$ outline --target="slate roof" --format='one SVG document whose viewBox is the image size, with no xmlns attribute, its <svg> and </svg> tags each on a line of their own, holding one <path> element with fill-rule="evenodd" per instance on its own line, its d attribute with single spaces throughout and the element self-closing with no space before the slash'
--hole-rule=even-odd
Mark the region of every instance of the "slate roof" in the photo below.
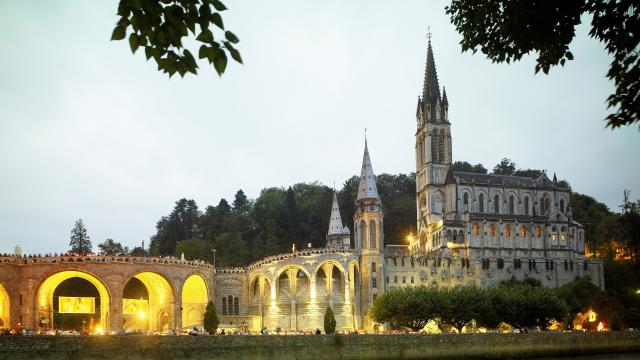
<svg viewBox="0 0 640 360">
<path fill-rule="evenodd" d="M 377 191 L 376 180 L 375 176 L 373 172 L 370 157 L 369 155 L 367 142 L 365 139 L 365 147 L 360 178 L 358 193 L 356 200 L 367 199 L 380 199 Z"/>
<path fill-rule="evenodd" d="M 504 175 L 497 175 L 462 172 L 452 172 L 452 176 L 447 176 L 448 183 L 454 180 L 461 184 L 473 184 L 480 185 L 501 186 L 539 188 L 547 188 L 553 189 L 555 188 L 560 188 L 544 174 L 540 175 L 538 178 Z"/>
</svg>

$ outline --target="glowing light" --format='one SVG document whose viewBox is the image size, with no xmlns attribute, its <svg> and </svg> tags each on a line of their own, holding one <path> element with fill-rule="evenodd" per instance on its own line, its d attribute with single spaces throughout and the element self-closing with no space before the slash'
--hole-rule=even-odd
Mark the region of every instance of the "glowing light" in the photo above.
<svg viewBox="0 0 640 360">
<path fill-rule="evenodd" d="M 592 323 L 596 321 L 597 317 L 597 313 L 590 309 L 587 314 L 588 318 L 588 321 Z M 602 324 L 601 322 L 600 324 Z"/>
<path fill-rule="evenodd" d="M 412 232 L 410 232 L 406 239 L 409 244 L 412 244 L 415 240 L 415 238 Z"/>
<path fill-rule="evenodd" d="M 640 290 L 639 288 L 636 292 L 636 294 L 639 294 L 640 296 Z"/>
<path fill-rule="evenodd" d="M 137 315 L 141 318 L 139 319 L 144 319 L 146 315 L 144 312 L 141 312 Z"/>
<path fill-rule="evenodd" d="M 597 327 L 597 331 L 602 332 L 600 331 L 604 331 L 604 326 L 603 322 L 599 322 L 598 326 Z"/>
<path fill-rule="evenodd" d="M 95 333 L 99 335 L 104 335 L 104 331 L 101 327 L 97 327 L 95 330 Z"/>
<path fill-rule="evenodd" d="M 183 306 L 182 317 L 182 327 L 191 327 L 194 325 L 198 325 L 203 323 L 205 309 L 209 299 L 206 281 L 199 275 L 191 275 L 184 283 L 182 293 L 182 302 Z"/>
<path fill-rule="evenodd" d="M 95 298 L 91 297 L 71 297 L 59 296 L 59 310 L 58 308 L 59 313 L 89 314 L 95 313 Z"/>
</svg>

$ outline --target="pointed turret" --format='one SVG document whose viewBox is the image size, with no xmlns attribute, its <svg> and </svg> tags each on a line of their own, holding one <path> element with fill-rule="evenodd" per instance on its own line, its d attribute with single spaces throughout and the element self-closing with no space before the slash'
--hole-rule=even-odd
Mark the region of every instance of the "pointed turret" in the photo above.
<svg viewBox="0 0 640 360">
<path fill-rule="evenodd" d="M 376 181 L 375 176 L 373 172 L 368 149 L 367 141 L 365 138 L 365 147 L 362 164 L 360 180 L 358 194 L 356 200 L 369 199 L 375 199 L 379 200 L 379 196 L 377 190 Z"/>
<path fill-rule="evenodd" d="M 340 211 L 337 199 L 337 195 L 334 190 L 332 208 L 330 218 L 329 227 L 326 239 L 327 239 L 327 246 L 330 247 L 343 246 L 348 247 L 350 243 L 350 231 L 345 225 L 344 227 L 341 218 Z"/>
<path fill-rule="evenodd" d="M 444 109 L 448 108 L 448 100 L 445 87 L 443 85 L 443 92 L 442 101 L 442 105 L 446 108 Z"/>
<path fill-rule="evenodd" d="M 343 224 L 342 222 L 336 193 L 334 191 L 333 198 L 333 202 L 331 211 L 329 227 L 327 235 L 329 236 L 339 234 L 341 235 L 343 230 Z"/>
</svg>

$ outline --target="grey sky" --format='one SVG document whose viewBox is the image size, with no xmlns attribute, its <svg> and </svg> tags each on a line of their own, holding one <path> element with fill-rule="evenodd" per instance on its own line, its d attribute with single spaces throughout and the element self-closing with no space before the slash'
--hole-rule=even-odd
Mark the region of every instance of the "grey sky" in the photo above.
<svg viewBox="0 0 640 360">
<path fill-rule="evenodd" d="M 640 198 L 639 135 L 637 126 L 614 131 L 604 128 L 605 100 L 614 87 L 605 77 L 610 59 L 601 44 L 587 37 L 588 28 L 582 25 L 571 47 L 576 59 L 563 68 L 554 68 L 548 76 L 533 73 L 534 58 L 511 65 L 490 63 L 483 55 L 460 54 L 459 37 L 444 13 L 445 1 L 227 1 L 224 23 L 240 37 L 244 66 L 232 63 L 221 80 L 210 67 L 202 63 L 200 76 L 168 79 L 139 53 L 133 57 L 126 42 L 109 42 L 118 1 L 35 1 L 9 0 L 0 13 L 0 161 L 0 252 L 11 251 L 17 243 L 27 252 L 66 251 L 74 220 L 83 218 L 95 245 L 109 237 L 133 247 L 154 233 L 156 220 L 171 211 L 174 201 L 182 197 L 195 199 L 201 207 L 231 198 L 239 187 L 254 199 L 262 188 L 317 180 L 328 185 L 339 184 L 359 171 L 363 147 L 363 128 L 368 127 L 369 148 L 375 173 L 407 173 L 415 170 L 414 152 L 415 108 L 424 70 L 426 25 L 430 25 L 440 84 L 446 86 L 450 104 L 454 159 L 481 163 L 490 168 L 506 155 L 523 168 L 544 168 L 570 181 L 575 191 L 589 194 L 616 210 L 625 188 Z"/>
</svg>

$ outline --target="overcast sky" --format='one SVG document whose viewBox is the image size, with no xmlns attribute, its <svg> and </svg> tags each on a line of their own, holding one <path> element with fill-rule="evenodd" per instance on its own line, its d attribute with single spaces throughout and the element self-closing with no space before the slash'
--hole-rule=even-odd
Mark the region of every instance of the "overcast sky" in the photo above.
<svg viewBox="0 0 640 360">
<path fill-rule="evenodd" d="M 194 198 L 201 208 L 225 198 L 230 199 L 240 187 L 253 199 L 262 188 L 317 180 L 327 185 L 340 184 L 360 171 L 364 127 L 368 128 L 369 147 L 376 174 L 415 172 L 414 145 L 416 99 L 421 90 L 426 51 L 426 31 L 430 24 L 440 85 L 446 85 L 450 106 L 454 159 L 482 163 L 490 169 L 503 157 L 511 157 L 521 168 L 541 168 L 568 180 L 577 192 L 589 194 L 616 210 L 625 188 L 640 196 L 640 134 L 636 125 L 615 131 L 605 129 L 606 99 L 614 87 L 605 77 L 610 60 L 602 45 L 587 37 L 588 26 L 581 26 L 571 48 L 576 60 L 547 74 L 534 75 L 534 58 L 510 65 L 492 64 L 481 54 L 460 53 L 459 36 L 447 19 L 442 1 L 226 1 L 225 24 L 241 38 L 239 47 L 246 65 L 231 64 L 221 79 L 203 62 L 199 76 L 169 79 L 140 53 L 132 55 L 126 42 L 110 42 L 118 1 L 36 1 L 8 0 L 0 13 L 0 166 L 0 252 L 11 251 L 17 243 L 27 252 L 66 251 L 74 220 L 83 218 L 95 245 L 109 237 L 133 247 L 150 238 L 160 217 L 169 213 L 178 198 Z"/>
</svg>

